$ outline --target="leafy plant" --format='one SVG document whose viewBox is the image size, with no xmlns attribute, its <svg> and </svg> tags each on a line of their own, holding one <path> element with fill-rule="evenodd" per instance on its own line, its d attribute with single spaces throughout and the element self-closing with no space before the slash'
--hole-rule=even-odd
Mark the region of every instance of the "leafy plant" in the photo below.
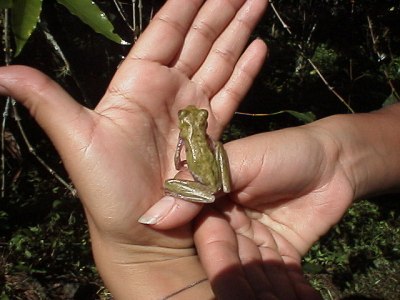
<svg viewBox="0 0 400 300">
<path fill-rule="evenodd" d="M 372 281 L 376 279 L 377 274 L 389 274 L 394 277 L 400 270 L 400 222 L 395 206 L 390 209 L 370 201 L 362 201 L 351 207 L 341 223 L 335 227 L 311 249 L 309 253 L 304 259 L 304 270 L 316 278 L 321 278 L 320 274 L 329 274 L 332 279 L 332 284 L 339 288 L 343 294 L 350 294 L 362 291 L 364 293 L 374 293 L 370 290 L 373 285 Z M 396 297 L 393 291 L 397 288 L 389 283 L 385 288 L 388 299 Z M 363 281 L 356 281 L 363 277 Z M 375 278 L 370 274 L 375 274 Z"/>
<path fill-rule="evenodd" d="M 14 34 L 16 46 L 15 56 L 19 54 L 32 34 L 40 20 L 40 16 L 42 9 L 43 0 L 7 0 L 6 2 L 2 2 L 1 8 L 6 8 L 11 9 L 12 15 L 12 30 Z M 96 32 L 115 42 L 122 44 L 126 43 L 118 34 L 114 33 L 114 27 L 105 14 L 96 4 L 96 3 L 90 0 L 57 0 L 58 3 L 64 5 L 69 11 L 71 13 L 77 16 L 80 20 L 88 25 Z"/>
</svg>

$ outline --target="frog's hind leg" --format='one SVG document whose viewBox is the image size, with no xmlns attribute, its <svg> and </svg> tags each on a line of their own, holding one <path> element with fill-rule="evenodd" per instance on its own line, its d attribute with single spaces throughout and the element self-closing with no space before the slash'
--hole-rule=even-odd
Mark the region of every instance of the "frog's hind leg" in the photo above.
<svg viewBox="0 0 400 300">
<path fill-rule="evenodd" d="M 209 187 L 198 182 L 186 180 L 174 179 L 170 179 L 165 181 L 164 187 L 166 191 L 166 193 L 174 197 L 186 200 L 191 202 L 206 203 L 211 203 L 215 201 L 215 197 L 212 190 Z"/>
</svg>

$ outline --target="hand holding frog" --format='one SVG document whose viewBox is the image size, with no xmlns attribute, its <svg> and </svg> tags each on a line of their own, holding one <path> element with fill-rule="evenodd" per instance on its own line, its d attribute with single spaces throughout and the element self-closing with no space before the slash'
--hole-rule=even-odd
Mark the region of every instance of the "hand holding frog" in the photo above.
<svg viewBox="0 0 400 300">
<path fill-rule="evenodd" d="M 176 172 L 171 159 L 174 155 L 178 133 L 177 125 L 177 111 L 191 104 L 207 109 L 210 113 L 208 121 L 210 136 L 216 141 L 260 69 L 266 54 L 266 47 L 262 41 L 256 40 L 244 51 L 249 35 L 264 11 L 267 0 L 238 0 L 226 2 L 215 0 L 203 1 L 169 0 L 154 18 L 147 30 L 143 33 L 114 76 L 104 96 L 94 110 L 83 107 L 53 81 L 36 70 L 19 66 L 0 69 L 0 94 L 10 95 L 27 107 L 33 116 L 48 135 L 58 151 L 82 201 L 88 221 L 93 249 L 97 267 L 106 284 L 116 299 L 132 298 L 132 294 L 139 299 L 151 292 L 155 298 L 160 298 L 204 276 L 204 272 L 195 254 L 190 225 L 166 232 L 159 232 L 136 222 L 141 215 L 162 196 L 163 181 L 174 176 Z M 174 275 L 163 273 L 163 269 L 175 269 Z M 151 282 L 139 274 L 153 274 Z M 200 211 L 197 205 L 191 209 Z"/>
</svg>

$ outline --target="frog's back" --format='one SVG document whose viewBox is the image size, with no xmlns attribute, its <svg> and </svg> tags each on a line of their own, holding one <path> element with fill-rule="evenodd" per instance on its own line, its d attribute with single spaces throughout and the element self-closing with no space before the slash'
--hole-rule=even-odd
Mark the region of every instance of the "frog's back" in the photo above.
<svg viewBox="0 0 400 300">
<path fill-rule="evenodd" d="M 195 180 L 200 182 L 206 185 L 214 186 L 218 180 L 219 176 L 219 171 L 215 157 L 211 147 L 208 142 L 208 138 L 205 134 L 203 137 L 196 136 L 189 139 L 193 143 L 185 143 L 187 164 L 190 171 Z"/>
<path fill-rule="evenodd" d="M 180 121 L 179 125 L 180 131 L 180 136 L 184 141 L 188 168 L 196 181 L 213 188 L 217 188 L 219 177 L 219 169 L 214 154 L 213 146 L 209 142 L 209 138 L 206 133 L 207 125 L 208 111 L 204 109 L 199 109 L 196 107 L 191 105 L 184 109 L 179 111 L 178 117 Z"/>
</svg>

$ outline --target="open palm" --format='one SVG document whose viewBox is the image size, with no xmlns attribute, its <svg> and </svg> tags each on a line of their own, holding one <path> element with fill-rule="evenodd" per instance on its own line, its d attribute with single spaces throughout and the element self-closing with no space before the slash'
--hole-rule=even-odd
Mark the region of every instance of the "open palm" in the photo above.
<svg viewBox="0 0 400 300">
<path fill-rule="evenodd" d="M 196 1 L 184 2 L 171 0 L 159 11 L 119 68 L 103 98 L 94 110 L 83 107 L 54 82 L 38 71 L 26 67 L 14 66 L 0 69 L 0 93 L 12 96 L 28 108 L 33 116 L 49 136 L 61 156 L 85 209 L 90 229 L 95 258 L 101 256 L 103 251 L 107 251 L 104 240 L 111 244 L 153 246 L 172 248 L 188 248 L 194 246 L 188 226 L 170 231 L 158 232 L 136 222 L 140 215 L 162 196 L 163 181 L 175 175 L 173 156 L 178 135 L 177 126 L 177 110 L 191 104 L 210 110 L 209 132 L 214 138 L 218 137 L 251 84 L 265 58 L 266 48 L 263 42 L 256 40 L 242 53 L 252 30 L 266 7 L 266 1 L 232 1 L 230 6 L 218 1 Z"/>
</svg>

